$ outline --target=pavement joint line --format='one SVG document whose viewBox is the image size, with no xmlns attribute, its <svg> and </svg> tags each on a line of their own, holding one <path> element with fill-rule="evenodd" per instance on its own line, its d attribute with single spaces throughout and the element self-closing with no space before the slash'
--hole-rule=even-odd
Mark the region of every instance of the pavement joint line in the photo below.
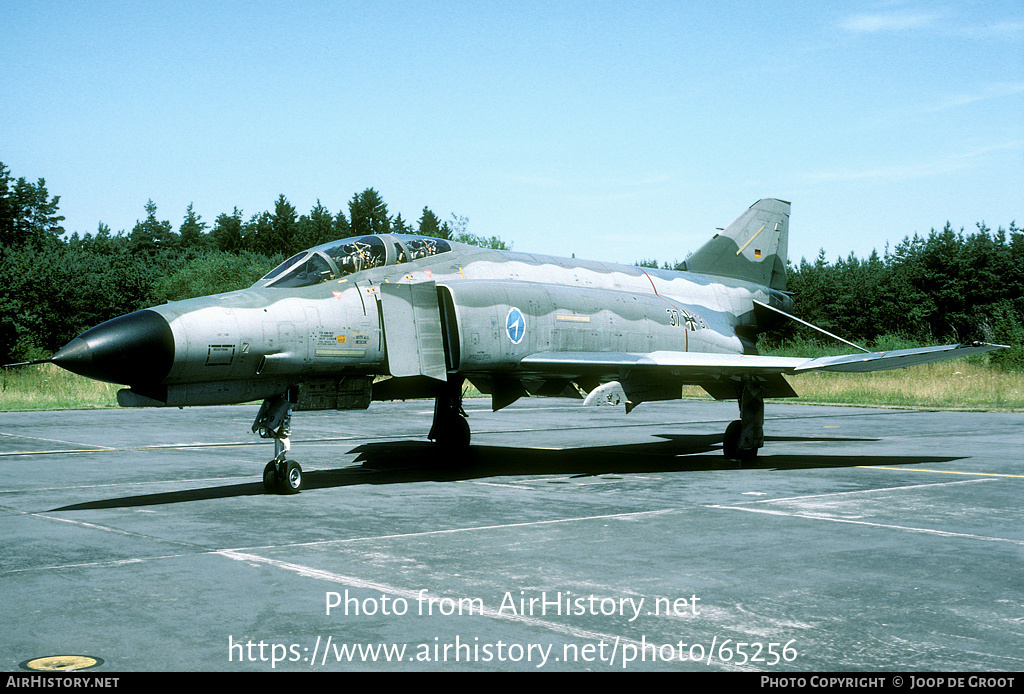
<svg viewBox="0 0 1024 694">
<path fill-rule="evenodd" d="M 79 442 L 68 441 L 64 440 L 30 436 L 22 434 L 15 434 L 4 432 L 0 432 L 0 436 L 4 436 L 14 438 L 28 439 L 29 440 L 63 443 L 71 445 L 92 445 L 101 450 L 113 450 L 109 447 L 103 446 L 96 444 L 83 444 Z"/>
<path fill-rule="evenodd" d="M 54 491 L 112 488 L 131 486 L 155 486 L 171 484 L 177 485 L 198 483 L 219 482 L 225 482 L 235 480 L 242 481 L 257 482 L 253 475 L 229 475 L 231 476 L 200 478 L 130 481 L 122 481 L 110 483 L 74 485 L 67 485 L 56 487 L 40 487 L 13 489 L 0 489 L 0 495 L 7 494 L 21 494 Z M 183 488 L 177 491 L 191 491 Z"/>
<path fill-rule="evenodd" d="M 44 513 L 23 511 L 5 506 L 0 506 L 0 510 L 18 515 L 27 516 L 74 525 L 85 529 L 98 530 L 140 539 L 150 540 L 185 547 L 196 548 L 203 551 L 209 551 L 210 548 L 192 543 L 179 541 L 135 532 L 104 525 L 50 515 Z"/>
<path fill-rule="evenodd" d="M 948 474 L 978 476 L 989 477 L 1024 478 L 1024 475 L 981 472 L 953 471 L 938 470 L 921 468 L 906 468 L 879 466 L 857 466 L 858 468 L 884 470 L 923 472 L 928 472 L 940 474 Z"/>
<path fill-rule="evenodd" d="M 1000 542 L 1024 546 L 1024 540 L 979 535 L 908 526 L 903 526 L 850 519 L 846 519 L 803 513 L 792 513 L 780 510 L 747 508 L 736 505 L 714 505 L 708 507 L 729 510 L 734 510 L 803 519 L 841 523 L 908 532 L 935 535 L 944 537 L 979 540 L 989 542 Z"/>
<path fill-rule="evenodd" d="M 954 482 L 940 482 L 909 485 L 894 487 L 883 487 L 859 490 L 790 497 L 784 497 L 751 501 L 746 501 L 733 505 L 725 504 L 709 505 L 708 508 L 725 508 L 738 507 L 752 503 L 765 504 L 788 501 L 799 501 L 816 498 L 895 491 L 899 491 L 920 488 L 958 485 L 997 480 L 984 478 L 982 479 L 962 480 Z"/>
<path fill-rule="evenodd" d="M 85 568 L 115 567 L 125 565 L 139 564 L 156 560 L 171 559 L 209 554 L 214 554 L 216 550 L 208 550 L 201 552 L 164 555 L 157 555 L 145 557 L 134 557 L 130 558 L 68 564 L 43 566 L 15 569 L 0 570 L 0 576 L 14 574 L 46 571 Z"/>
<path fill-rule="evenodd" d="M 472 484 L 483 486 L 488 486 L 519 489 L 522 490 L 536 491 L 536 487 L 523 484 L 518 485 L 516 484 L 503 483 L 487 482 L 476 480 L 456 480 L 457 483 Z"/>
<path fill-rule="evenodd" d="M 210 448 L 221 448 L 266 445 L 262 442 L 253 442 L 251 443 L 224 443 L 202 444 L 166 445 L 162 444 L 147 446 L 116 448 L 107 447 L 83 449 L 66 449 L 31 451 L 10 451 L 0 452 L 0 456 L 21 456 L 44 455 L 71 454 L 110 452 L 130 452 L 164 450 L 180 450 Z"/>
<path fill-rule="evenodd" d="M 423 531 L 417 532 L 338 539 L 320 540 L 308 542 L 236 548 L 223 550 L 235 552 L 299 547 L 397 539 L 469 532 L 495 530 L 596 520 L 629 518 L 647 515 L 655 515 L 672 513 L 687 510 L 679 507 L 674 508 L 613 514 L 532 521 L 514 523 Z"/>
</svg>

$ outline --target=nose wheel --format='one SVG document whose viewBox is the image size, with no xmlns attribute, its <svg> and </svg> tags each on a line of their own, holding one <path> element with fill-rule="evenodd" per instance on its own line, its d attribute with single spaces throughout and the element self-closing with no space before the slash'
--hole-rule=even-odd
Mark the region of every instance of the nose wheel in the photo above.
<svg viewBox="0 0 1024 694">
<path fill-rule="evenodd" d="M 266 466 L 263 473 L 263 482 L 265 490 L 269 493 L 296 494 L 302 490 L 302 469 L 298 462 L 291 460 L 284 461 L 272 460 Z"/>
</svg>

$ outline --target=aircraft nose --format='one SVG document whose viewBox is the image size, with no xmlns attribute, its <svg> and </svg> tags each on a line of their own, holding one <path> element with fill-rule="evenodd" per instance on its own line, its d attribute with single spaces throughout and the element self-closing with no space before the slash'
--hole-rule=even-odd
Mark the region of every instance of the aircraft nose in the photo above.
<svg viewBox="0 0 1024 694">
<path fill-rule="evenodd" d="M 141 310 L 112 319 L 86 331 L 59 350 L 50 361 L 71 372 L 98 380 L 127 385 L 156 384 L 164 380 L 170 371 L 174 357 L 174 340 L 170 326 L 162 316 L 152 310 Z"/>
</svg>

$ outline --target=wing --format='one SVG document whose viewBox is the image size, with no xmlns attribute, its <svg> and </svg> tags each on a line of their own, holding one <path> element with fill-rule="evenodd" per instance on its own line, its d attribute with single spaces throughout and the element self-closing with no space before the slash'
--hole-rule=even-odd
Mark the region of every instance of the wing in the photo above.
<svg viewBox="0 0 1024 694">
<path fill-rule="evenodd" d="M 618 370 L 666 370 L 672 374 L 687 377 L 786 374 L 823 371 L 863 372 L 893 369 L 940 360 L 956 358 L 1004 348 L 1006 346 L 983 343 L 975 343 L 968 345 L 951 345 L 890 351 L 861 353 L 810 359 L 795 357 L 662 351 L 639 353 L 545 352 L 527 356 L 519 362 L 524 369 L 569 374 L 573 372 L 614 372 Z"/>
<path fill-rule="evenodd" d="M 753 378 L 762 384 L 764 397 L 791 397 L 797 395 L 784 379 L 783 375 L 813 372 L 863 372 L 893 369 L 992 351 L 1006 346 L 975 342 L 967 345 L 951 345 L 814 358 L 662 351 L 644 353 L 543 352 L 530 355 L 520 361 L 521 370 L 544 376 L 574 379 L 588 378 L 600 381 L 619 381 L 631 400 L 667 399 L 678 384 L 700 385 L 716 399 L 732 399 L 737 397 L 737 389 L 743 378 Z M 634 391 L 636 398 L 630 396 L 630 389 Z"/>
<path fill-rule="evenodd" d="M 809 360 L 802 358 L 777 357 L 753 355 L 663 351 L 644 353 L 542 352 L 521 359 L 520 365 L 524 369 L 569 376 L 578 373 L 613 375 L 623 370 L 661 371 L 668 370 L 675 374 L 695 377 L 712 376 L 779 374 L 790 372 Z"/>
</svg>

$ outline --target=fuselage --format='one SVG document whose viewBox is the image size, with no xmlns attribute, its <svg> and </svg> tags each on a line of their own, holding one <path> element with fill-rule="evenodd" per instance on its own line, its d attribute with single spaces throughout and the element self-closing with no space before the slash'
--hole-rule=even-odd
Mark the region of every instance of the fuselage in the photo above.
<svg viewBox="0 0 1024 694">
<path fill-rule="evenodd" d="M 164 304 L 97 326 L 66 346 L 62 352 L 83 339 L 94 352 L 81 360 L 86 375 L 132 387 L 123 404 L 221 404 L 266 398 L 304 380 L 361 375 L 415 375 L 397 366 L 404 352 L 428 349 L 425 336 L 439 319 L 445 367 L 431 377 L 444 379 L 444 374 L 530 376 L 519 360 L 541 352 L 645 353 L 659 350 L 714 353 L 745 353 L 753 348 L 744 330 L 756 329 L 753 300 L 782 306 L 788 297 L 760 285 L 692 273 L 487 249 L 447 241 L 446 251 L 412 260 L 402 249 L 381 257 L 379 266 L 345 272 L 334 262 L 312 281 L 297 282 L 286 264 L 298 262 L 304 274 L 308 263 L 297 255 L 249 289 Z M 129 337 L 107 337 L 103 327 L 118 321 L 132 330 L 130 317 L 148 312 L 157 314 L 168 327 L 146 325 L 148 332 L 161 335 L 131 349 Z M 407 249 L 416 237 L 380 236 L 390 248 Z M 404 299 L 403 285 L 417 285 L 418 299 Z M 53 361 L 74 371 L 76 364 L 58 354 Z M 122 352 L 93 358 L 113 344 Z M 160 323 L 147 314 L 147 323 Z"/>
</svg>

